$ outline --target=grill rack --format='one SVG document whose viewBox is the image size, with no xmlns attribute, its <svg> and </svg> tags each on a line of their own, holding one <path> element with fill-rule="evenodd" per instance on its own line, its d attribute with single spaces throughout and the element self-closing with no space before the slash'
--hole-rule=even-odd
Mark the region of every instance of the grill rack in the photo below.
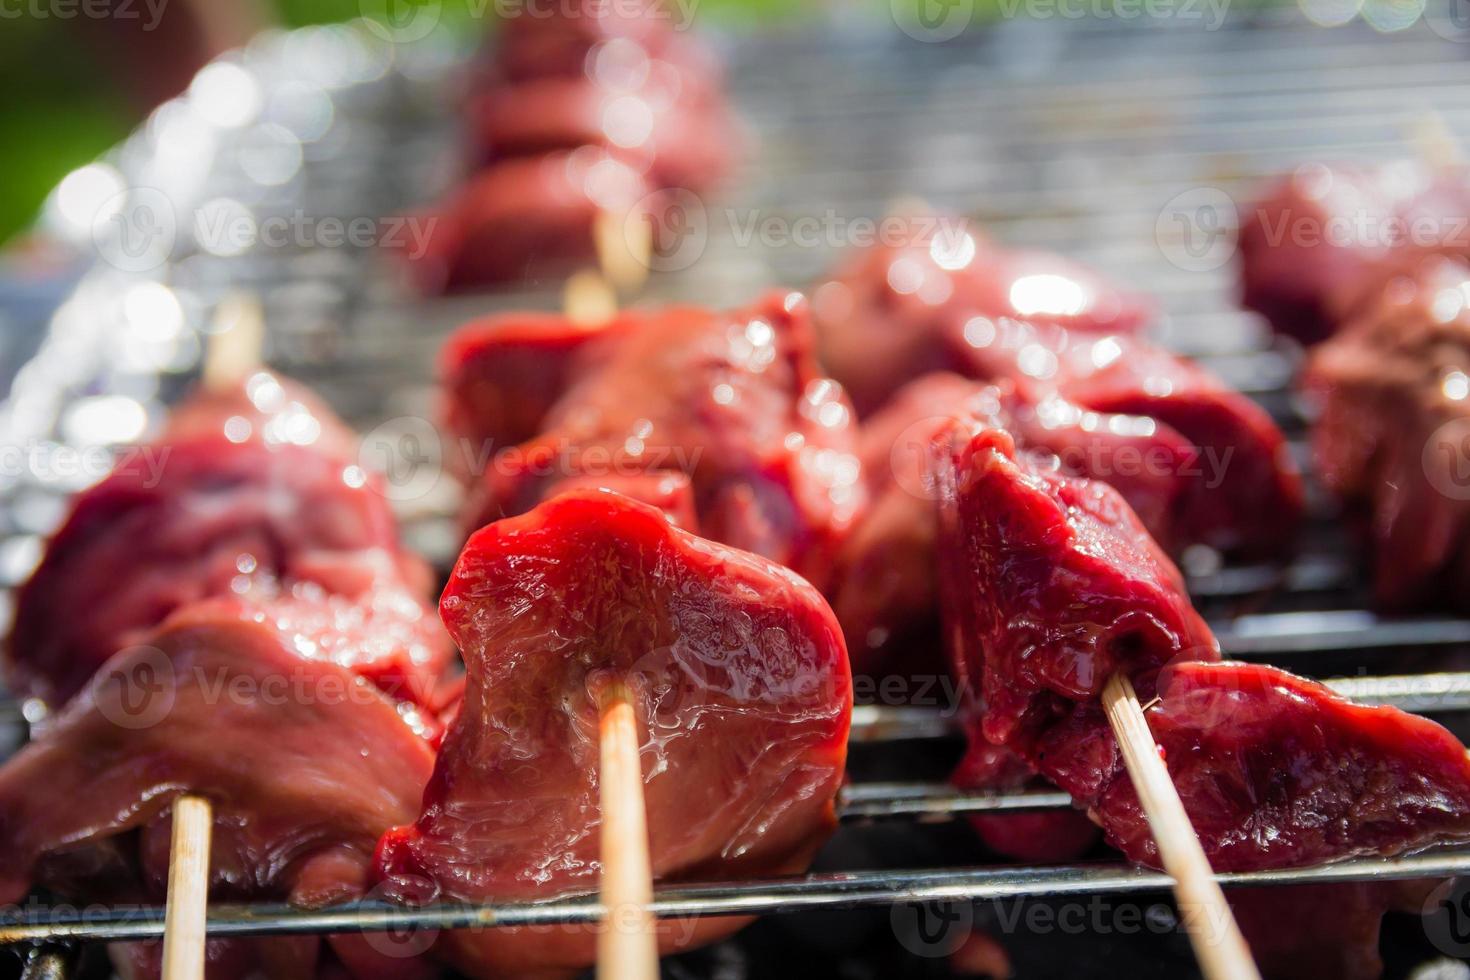
<svg viewBox="0 0 1470 980">
<path fill-rule="evenodd" d="M 1452 131 L 1470 134 L 1470 87 L 1459 79 L 1466 50 L 1422 26 L 1381 38 L 1358 26 L 1325 32 L 1288 13 L 1236 19 L 1217 33 L 1166 25 L 1012 23 L 945 45 L 918 45 L 891 32 L 782 38 L 733 46 L 732 92 L 763 141 L 759 171 L 745 175 L 746 206 L 797 217 L 835 206 L 844 214 L 877 216 L 897 194 L 922 190 L 934 203 L 974 213 L 1003 240 L 1065 251 L 1161 298 L 1168 313 L 1161 338 L 1262 400 L 1285 425 L 1301 455 L 1300 425 L 1285 392 L 1295 358 L 1231 301 L 1231 268 L 1191 272 L 1170 266 L 1152 223 L 1161 204 L 1181 189 L 1207 184 L 1232 193 L 1303 158 L 1382 157 L 1405 153 L 1403 93 L 1427 91 Z M 195 366 L 188 349 L 228 284 L 244 283 L 261 294 L 272 326 L 272 361 L 318 387 L 364 429 L 399 411 L 425 413 L 429 359 L 447 328 L 486 307 L 555 306 L 555 290 L 439 303 L 426 311 L 376 274 L 373 256 L 356 252 L 220 255 L 187 241 L 162 267 L 139 274 L 98 264 L 49 327 L 31 370 L 0 409 L 0 434 L 88 445 L 67 427 L 67 411 L 80 400 L 131 397 L 155 418 Z M 265 93 L 288 82 L 325 93 L 348 134 L 333 147 L 306 140 L 300 179 L 262 193 L 231 161 L 241 133 L 224 133 L 185 209 L 235 194 L 257 215 L 305 205 L 333 214 L 324 187 L 356 213 L 389 214 L 439 177 L 446 130 L 435 109 L 461 51 L 436 44 L 386 49 L 362 32 L 316 29 L 264 38 L 237 59 Z M 1470 670 L 1391 676 L 1367 672 L 1393 652 L 1462 656 L 1470 646 L 1470 621 L 1446 617 L 1384 619 L 1364 610 L 1361 583 L 1329 509 L 1318 503 L 1302 557 L 1286 568 L 1189 565 L 1191 589 L 1232 657 L 1291 660 L 1304 673 L 1358 669 L 1331 683 L 1350 698 L 1450 716 L 1470 711 Z M 659 888 L 659 915 L 779 912 L 876 904 L 1165 889 L 1167 876 L 1121 864 L 1045 868 L 1005 867 L 813 874 L 800 879 Z M 312 913 L 271 904 L 212 906 L 209 929 L 217 935 L 587 922 L 601 914 L 593 897 L 507 905 L 410 910 L 367 901 Z M 832 250 L 741 247 L 712 227 L 705 256 L 688 275 L 655 278 L 650 297 L 737 303 L 768 282 L 802 285 L 829 264 Z M 968 795 L 936 783 L 859 782 L 844 792 L 841 815 L 848 822 L 1044 809 L 1070 805 L 1060 792 Z M 115 298 L 143 283 L 166 283 L 184 307 L 179 357 L 141 370 L 118 370 L 105 332 L 120 321 Z M 0 941 L 102 940 L 161 936 L 161 908 L 65 911 L 57 907 L 0 918 Z M 26 475 L 5 485 L 0 583 L 22 578 L 69 482 Z M 1455 875 L 1470 870 L 1469 849 L 1219 877 L 1227 886 Z M 932 710 L 859 706 L 854 715 L 854 744 L 953 738 L 952 720 Z M 147 171 L 179 114 L 162 111 L 110 160 L 127 181 Z M 442 502 L 432 501 L 408 514 L 416 545 L 444 560 L 453 541 Z M 365 170 L 355 157 L 370 150 L 401 164 Z M 957 141 L 954 120 L 968 113 L 983 130 Z M 1017 55 L 1039 57 L 1058 77 L 1038 78 Z M 328 53 L 326 70 L 302 68 L 301 57 L 311 50 Z M 1008 86 L 1005 104 L 975 97 L 995 82 Z M 1094 93 L 1098 75 L 1120 94 L 1108 103 Z M 48 220 L 61 238 L 73 232 L 53 210 Z M 12 704 L 0 717 L 18 724 L 26 711 Z M 1381 70 L 1360 68 L 1372 57 L 1391 63 Z M 896 127 L 901 139 L 867 133 Z"/>
</svg>

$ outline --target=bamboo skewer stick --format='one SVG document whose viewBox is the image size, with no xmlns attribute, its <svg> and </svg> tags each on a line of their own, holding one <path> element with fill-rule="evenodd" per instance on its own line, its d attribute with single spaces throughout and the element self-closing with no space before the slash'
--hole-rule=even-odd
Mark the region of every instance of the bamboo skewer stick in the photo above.
<svg viewBox="0 0 1470 980">
<path fill-rule="evenodd" d="M 599 792 L 602 815 L 600 834 L 601 875 L 600 898 L 607 915 L 603 931 L 598 935 L 598 980 L 657 980 L 659 973 L 655 921 L 650 909 L 653 891 L 636 713 L 625 688 L 620 684 L 612 686 L 601 699 L 599 724 L 600 752 Z"/>
<path fill-rule="evenodd" d="M 182 796 L 175 802 L 165 917 L 163 980 L 201 980 L 204 976 L 207 902 L 212 825 L 212 807 L 208 800 L 195 796 Z M 214 327 L 205 350 L 200 382 L 206 389 L 223 390 L 245 378 L 260 365 L 264 326 L 258 301 L 245 294 L 226 296 L 216 310 Z"/>
<path fill-rule="evenodd" d="M 163 980 L 203 980 L 205 964 L 206 915 L 212 818 L 212 807 L 207 800 L 192 796 L 182 796 L 174 804 L 171 852 L 166 905 L 162 972 Z"/>
<path fill-rule="evenodd" d="M 222 299 L 216 309 L 213 327 L 206 344 L 200 382 L 206 389 L 223 390 L 241 381 L 260 366 L 264 339 L 264 325 L 258 299 L 246 294 L 232 294 Z"/>
<path fill-rule="evenodd" d="M 1259 974 L 1250 953 L 1162 759 L 1136 695 L 1127 677 L 1120 673 L 1111 678 L 1103 691 L 1102 702 L 1120 747 L 1131 780 L 1148 819 L 1165 871 L 1173 877 L 1177 904 L 1201 970 L 1207 980 L 1259 980 Z"/>
</svg>

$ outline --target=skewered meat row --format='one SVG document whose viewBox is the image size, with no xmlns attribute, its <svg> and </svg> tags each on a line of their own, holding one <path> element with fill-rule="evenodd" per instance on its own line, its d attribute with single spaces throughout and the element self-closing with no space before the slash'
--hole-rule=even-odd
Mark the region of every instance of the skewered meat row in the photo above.
<svg viewBox="0 0 1470 980">
<path fill-rule="evenodd" d="M 1470 422 L 1470 263 L 1458 258 L 1427 255 L 1405 263 L 1377 297 L 1331 339 L 1314 350 L 1304 370 L 1303 386 L 1317 413 L 1311 440 L 1322 480 L 1363 524 L 1371 543 L 1375 592 L 1379 603 L 1394 610 L 1432 604 L 1464 609 L 1470 580 L 1465 541 L 1467 510 L 1464 469 Z"/>
<path fill-rule="evenodd" d="M 1411 255 L 1429 253 L 1470 256 L 1470 186 L 1463 167 L 1434 168 L 1408 160 L 1374 167 L 1307 164 L 1273 184 L 1240 215 L 1238 239 L 1243 304 L 1267 317 L 1274 329 L 1311 346 L 1333 335 L 1367 301 L 1371 302 L 1384 281 L 1386 267 Z"/>
<path fill-rule="evenodd" d="M 1012 380 L 1039 402 L 1052 394 L 1086 412 L 1145 417 L 1195 446 L 1197 476 L 1176 517 L 1172 545 L 1200 542 L 1241 554 L 1272 555 L 1289 546 L 1301 509 L 1301 488 L 1280 432 L 1261 409 L 1201 369 L 1124 331 L 1141 326 L 1148 308 L 1056 257 L 1008 256 L 962 232 L 957 239 L 947 233 L 897 249 L 875 248 L 858 254 L 834 280 L 817 288 L 816 297 L 838 293 L 849 298 L 844 303 L 813 302 L 826 367 L 851 391 L 860 413 L 868 416 L 903 385 L 930 371 L 948 371 L 982 381 Z M 909 267 L 933 286 L 904 293 L 892 283 L 908 286 Z M 1015 277 L 1017 268 L 1052 269 Z M 1039 278 L 1047 289 L 1023 285 Z M 892 344 L 903 344 L 904 353 L 889 351 Z"/>
<path fill-rule="evenodd" d="M 0 767 L 0 837 L 8 856 L 3 902 L 18 902 L 37 884 L 65 896 L 112 902 L 162 902 L 167 884 L 171 803 L 185 793 L 207 796 L 214 807 L 210 894 L 216 900 L 278 899 L 309 908 L 362 896 L 369 886 L 374 848 L 381 833 L 415 815 L 435 757 L 431 741 L 396 701 L 347 666 L 313 654 L 323 647 L 345 652 L 372 650 L 394 626 L 391 612 L 347 617 L 301 604 L 225 597 L 196 602 L 178 611 L 143 644 L 121 652 L 50 722 L 43 733 Z M 327 945 L 363 979 L 416 976 L 410 962 L 378 953 L 360 936 L 210 941 L 209 977 L 247 975 L 252 967 L 274 978 L 315 979 Z M 157 976 L 160 946 L 154 942 L 114 948 L 131 976 Z"/>
<path fill-rule="evenodd" d="M 1058 473 L 1020 451 L 998 415 L 955 425 L 936 440 L 934 462 L 940 496 L 946 627 L 955 671 L 970 691 L 972 749 L 989 759 L 997 748 L 1009 748 L 1075 799 L 1132 860 L 1157 864 L 1153 840 L 1097 696 L 1110 676 L 1122 670 L 1133 679 L 1142 697 L 1158 696 L 1148 722 L 1213 867 L 1224 871 L 1312 864 L 1364 854 L 1392 854 L 1470 837 L 1470 761 L 1463 746 L 1439 725 L 1394 709 L 1354 706 L 1320 685 L 1269 667 L 1219 662 L 1218 645 L 1185 596 L 1181 577 L 1116 491 L 1106 485 Z M 1367 915 L 1353 924 L 1372 922 L 1372 933 L 1341 937 L 1352 955 L 1373 963 L 1377 915 Z M 1272 937 L 1268 948 L 1289 957 L 1301 953 Z"/>
<path fill-rule="evenodd" d="M 850 259 L 837 279 L 818 287 L 814 304 L 837 379 L 888 399 L 864 418 L 861 457 L 872 504 L 844 545 L 831 593 L 860 672 L 923 671 L 911 651 L 928 649 L 939 613 L 934 579 L 932 487 L 925 486 L 925 450 L 928 437 L 982 391 L 1002 399 L 1009 429 L 1029 450 L 1051 453 L 1066 471 L 1106 480 L 1122 493 L 1154 536 L 1175 553 L 1196 542 L 1238 554 L 1278 556 L 1290 548 L 1303 506 L 1300 482 L 1281 433 L 1261 409 L 1198 367 L 1108 325 L 1138 328 L 1148 309 L 1060 259 L 1013 258 L 957 229 L 902 248 L 868 248 Z M 1027 279 L 1041 279 L 1060 297 L 1047 304 Z M 902 343 L 904 354 L 878 346 L 879 356 L 862 358 L 864 346 Z M 908 372 L 927 368 L 944 372 L 916 377 Z M 1017 268 L 1052 270 L 1015 277 Z M 1023 310 L 1010 300 L 1031 297 Z"/>
<path fill-rule="evenodd" d="M 397 697 L 424 704 L 453 654 L 419 598 L 428 585 L 428 567 L 400 547 L 394 517 L 369 475 L 355 465 L 350 438 L 339 422 L 298 388 L 260 371 L 231 393 L 205 392 L 184 405 L 147 457 L 138 452 L 100 483 L 78 495 L 35 572 L 18 593 L 14 625 L 6 647 L 11 687 L 60 707 L 115 653 L 136 643 L 173 611 L 199 599 L 236 595 L 269 600 L 309 594 L 333 609 L 401 610 L 400 624 L 364 648 L 323 653 L 352 666 Z"/>
<path fill-rule="evenodd" d="M 466 511 L 468 528 L 524 511 L 546 497 L 563 476 L 585 477 L 597 483 L 649 473 L 682 473 L 691 483 L 699 534 L 780 562 L 819 584 L 825 579 L 832 556 L 863 506 L 853 413 L 840 386 L 819 374 L 805 302 L 798 294 L 773 293 L 748 308 L 723 314 L 695 308 L 626 313 L 588 340 L 586 330 L 567 324 L 557 350 L 576 351 L 566 372 L 570 385 L 546 411 L 537 436 L 509 452 L 493 456 L 474 487 Z M 456 359 L 466 373 L 449 381 L 449 391 L 462 393 L 487 380 L 493 389 L 511 368 L 497 367 L 499 357 L 517 350 L 519 328 L 512 321 L 505 332 L 477 326 L 456 345 Z M 506 430 L 515 419 L 482 422 L 477 431 Z M 450 416 L 464 419 L 477 413 L 461 399 Z M 487 404 L 510 400 L 490 395 Z"/>
<path fill-rule="evenodd" d="M 853 250 L 829 279 L 813 288 L 812 303 L 823 365 L 846 386 L 861 416 L 875 412 L 904 384 L 925 373 L 944 370 L 975 377 L 972 351 L 994 342 L 986 338 L 1006 321 L 1104 334 L 1133 334 L 1153 316 L 1153 304 L 1144 297 L 1118 289 L 1085 268 L 1056 254 L 1001 249 L 953 216 L 919 216 L 910 221 L 916 232 L 910 242 Z"/>
<path fill-rule="evenodd" d="M 467 661 L 465 698 L 445 739 L 417 822 L 386 835 L 378 853 L 388 896 L 404 901 L 528 899 L 595 888 L 599 869 L 597 832 L 598 698 L 609 684 L 626 684 L 647 730 L 642 751 L 653 872 L 672 881 L 794 873 L 804 869 L 835 825 L 834 798 L 842 779 L 852 688 L 840 629 L 818 592 L 783 567 L 677 529 L 655 508 L 607 491 L 583 490 L 556 497 L 522 515 L 494 523 L 472 536 L 449 581 L 440 608 Z M 593 933 L 574 934 L 549 944 L 537 932 L 512 929 L 448 937 L 453 963 L 476 977 L 588 965 L 594 960 Z M 660 923 L 660 946 L 665 952 L 715 940 L 744 924 L 740 918 Z"/>
<path fill-rule="evenodd" d="M 835 824 L 833 802 L 843 769 L 852 690 L 840 630 L 817 591 L 774 563 L 679 532 L 661 510 L 612 493 L 583 489 L 559 497 L 515 521 L 487 529 L 459 566 L 443 607 L 471 659 L 469 681 L 452 703 L 446 687 L 420 692 L 428 706 L 395 700 L 360 675 L 424 626 L 418 605 L 332 594 L 313 582 L 233 589 L 180 606 L 159 629 L 110 659 L 42 734 L 0 770 L 0 838 L 16 858 L 6 890 L 19 896 L 35 885 L 122 901 L 158 901 L 166 878 L 169 804 L 185 792 L 217 799 L 212 894 L 217 898 L 277 898 L 308 907 L 359 897 L 370 888 L 405 901 L 458 893 L 484 900 L 525 898 L 527 888 L 579 891 L 596 880 L 596 692 L 608 682 L 627 683 L 645 719 L 658 766 L 648 776 L 655 868 L 672 877 L 800 870 Z M 423 957 L 390 955 L 364 937 L 336 937 L 328 954 L 316 939 L 212 942 L 210 975 L 316 976 L 328 961 L 358 977 L 421 976 L 433 968 Z M 548 944 L 543 936 L 498 932 L 456 938 L 439 951 L 475 975 L 500 976 L 505 965 L 581 967 L 593 961 L 591 932 Z M 204 460 L 228 487 L 241 463 L 259 462 L 249 432 L 275 431 L 276 415 L 242 416 L 254 402 L 215 391 L 184 405 L 169 430 L 197 440 L 221 426 L 236 437 Z M 649 472 L 625 480 L 676 514 L 693 508 L 686 474 Z M 683 947 L 728 934 L 741 919 L 664 925 L 669 941 Z M 157 943 L 116 948 L 118 967 L 130 976 L 157 976 Z M 554 796 L 529 825 L 522 810 L 537 799 L 533 785 L 583 788 L 580 796 Z M 419 804 L 443 716 L 451 731 L 431 793 Z M 161 511 L 156 530 L 166 535 L 170 518 L 188 528 L 191 511 L 219 509 L 208 502 Z M 534 773 L 500 764 L 529 750 L 528 731 L 541 749 Z M 705 821 L 691 821 L 685 808 L 696 786 L 712 798 Z M 541 876 L 533 869 L 559 866 L 569 839 L 581 857 L 565 874 Z M 347 446 L 346 432 L 316 405 L 332 448 Z M 347 577 L 353 562 L 324 554 L 315 564 Z M 74 757 L 88 761 L 48 781 L 37 775 Z M 273 488 L 275 510 L 290 512 L 292 486 Z M 524 728 L 507 745 L 496 741 L 512 718 Z M 204 539 L 206 552 L 234 547 L 235 538 Z M 478 867 L 470 886 L 455 874 Z M 249 750 L 228 748 L 250 733 Z M 376 848 L 383 880 L 370 868 Z"/>
<path fill-rule="evenodd" d="M 660 194 L 676 188 L 698 193 L 719 184 L 736 154 L 734 124 L 722 98 L 719 63 L 694 37 L 677 32 L 673 9 L 651 2 L 636 10 L 610 11 L 605 4 L 558 11 L 526 11 L 506 19 L 493 55 L 472 79 L 480 88 L 467 103 L 471 163 L 475 171 L 433 217 L 425 254 L 413 256 L 414 271 L 423 289 L 440 291 L 559 276 L 597 260 L 598 215 L 637 222 L 657 211 Z"/>
</svg>

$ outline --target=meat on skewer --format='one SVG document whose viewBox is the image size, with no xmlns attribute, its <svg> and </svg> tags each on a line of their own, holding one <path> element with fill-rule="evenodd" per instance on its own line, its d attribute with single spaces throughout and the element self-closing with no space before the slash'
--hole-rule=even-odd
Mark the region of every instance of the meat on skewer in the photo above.
<svg viewBox="0 0 1470 980">
<path fill-rule="evenodd" d="M 1115 491 L 1095 482 L 1057 474 L 1017 451 L 1014 439 L 992 420 L 957 426 L 936 441 L 934 460 L 941 493 L 946 625 L 956 671 L 972 694 L 971 739 L 977 754 L 1008 748 L 1071 795 L 1132 860 L 1157 862 L 1151 835 L 1096 694 L 1102 683 L 1121 669 L 1155 704 L 1146 716 L 1211 864 L 1221 871 L 1311 864 L 1365 854 L 1394 854 L 1470 837 L 1470 761 L 1463 746 L 1438 725 L 1396 709 L 1353 706 L 1318 684 L 1268 667 L 1219 662 L 1216 641 L 1186 599 L 1180 576 Z M 1279 927 L 1256 948 L 1298 963 L 1307 944 L 1321 949 L 1323 957 L 1373 957 L 1377 914 L 1364 914 L 1342 922 L 1343 929 L 1285 940 Z M 1400 903 L 1397 897 L 1375 892 L 1379 910 Z"/>
<path fill-rule="evenodd" d="M 850 678 L 840 630 L 820 594 L 794 574 L 762 558 L 693 536 L 673 526 L 658 510 L 612 492 L 582 490 L 553 498 L 525 514 L 492 524 L 472 536 L 444 594 L 440 610 L 465 655 L 468 673 L 464 703 L 451 723 L 417 822 L 386 835 L 378 856 L 388 893 L 402 901 L 520 899 L 594 890 L 597 880 L 597 701 L 607 684 L 625 683 L 646 730 L 642 753 L 653 870 L 663 880 L 723 878 L 799 872 L 834 826 L 834 797 L 842 778 L 851 700 Z M 554 968 L 577 969 L 593 962 L 592 933 L 548 941 L 532 932 L 501 930 L 447 937 L 456 965 L 476 976 Z M 740 926 L 740 919 L 659 924 L 663 949 L 710 941 Z"/>
<path fill-rule="evenodd" d="M 1470 428 L 1470 260 L 1429 255 L 1411 259 L 1395 270 L 1377 296 L 1331 339 L 1314 349 L 1304 371 L 1303 387 L 1317 414 L 1311 435 L 1314 454 L 1324 483 L 1363 525 L 1371 546 L 1375 594 L 1379 604 L 1394 610 L 1436 605 L 1464 609 L 1470 590 L 1470 554 L 1464 547 L 1470 497 L 1465 491 L 1466 441 Z"/>
<path fill-rule="evenodd" d="M 925 373 L 943 370 L 975 377 L 970 365 L 972 341 L 1006 320 L 1107 334 L 1134 334 L 1153 316 L 1153 306 L 1146 298 L 1116 288 L 1086 268 L 1055 254 L 1002 249 L 968 228 L 961 218 L 923 215 L 912 219 L 913 239 L 901 245 L 868 247 L 852 251 L 829 279 L 813 288 L 812 303 L 823 365 L 847 387 L 861 416 L 874 412 L 904 384 Z"/>
<path fill-rule="evenodd" d="M 475 173 L 432 213 L 422 217 L 428 232 L 424 242 L 403 242 L 402 248 L 420 288 L 429 292 L 450 292 L 510 282 L 535 285 L 557 280 L 597 260 L 596 229 L 599 214 L 626 215 L 639 213 L 655 190 L 641 173 L 593 146 L 504 161 Z"/>
<path fill-rule="evenodd" d="M 1000 416 L 1028 452 L 1055 456 L 1055 465 L 1064 472 L 1103 478 L 1122 494 L 1157 539 L 1187 543 L 1187 505 L 1193 498 L 1194 447 L 1170 427 L 1144 419 L 1084 411 L 1055 394 L 1042 395 L 1034 386 L 1011 384 L 988 385 L 946 373 L 935 373 L 908 384 L 860 427 L 860 458 L 872 502 L 839 553 L 832 594 L 834 608 L 843 624 L 857 673 L 898 674 L 941 670 L 935 502 L 936 490 L 929 478 L 929 442 L 954 421 L 971 415 Z"/>
<path fill-rule="evenodd" d="M 453 654 L 418 597 L 428 586 L 428 568 L 399 546 L 395 518 L 371 476 L 357 466 L 344 427 L 310 397 L 262 372 L 251 376 L 236 393 L 206 392 L 183 405 L 159 443 L 129 457 L 102 482 L 78 495 L 35 572 L 18 594 L 14 625 L 6 648 L 12 686 L 59 707 L 114 653 L 138 642 L 172 611 L 198 599 L 247 593 L 264 598 L 300 594 L 331 607 L 401 610 L 403 626 L 372 646 L 346 654 L 362 673 L 400 697 L 425 702 Z"/>
<path fill-rule="evenodd" d="M 214 808 L 210 896 L 216 900 L 276 899 L 311 908 L 364 895 L 376 840 L 387 828 L 413 818 L 433 764 L 432 721 L 412 705 L 394 699 L 322 650 L 338 653 L 372 649 L 392 626 L 392 612 L 362 610 L 355 620 L 325 609 L 229 597 L 196 602 L 176 612 L 145 644 L 120 652 L 48 725 L 43 733 L 0 767 L 0 839 L 8 856 L 3 900 L 17 902 L 35 885 L 87 901 L 159 902 L 169 870 L 169 804 L 184 793 L 210 799 Z M 247 975 L 250 965 L 274 977 L 315 978 L 323 956 L 321 937 L 285 940 L 209 941 L 210 976 Z M 326 939 L 360 979 L 421 976 L 412 960 L 382 955 L 360 935 Z M 118 948 L 130 976 L 157 976 L 157 943 Z"/>
<path fill-rule="evenodd" d="M 852 412 L 840 385 L 818 373 L 804 300 L 797 294 L 774 293 L 748 308 L 722 314 L 692 307 L 625 315 L 627 322 L 587 349 L 583 363 L 589 365 L 547 413 L 539 436 L 492 462 L 470 496 L 465 524 L 471 529 L 502 516 L 521 513 L 545 497 L 551 486 L 567 475 L 605 480 L 650 472 L 681 472 L 690 478 L 700 534 L 774 560 L 821 584 L 837 545 L 861 509 L 863 503 Z"/>
<path fill-rule="evenodd" d="M 560 279 L 598 258 L 599 221 L 649 221 L 673 200 L 667 192 L 705 193 L 721 181 L 739 152 L 737 130 L 722 96 L 718 63 L 697 41 L 676 32 L 675 11 L 667 5 L 652 3 L 611 12 L 603 4 L 507 17 L 495 48 L 469 80 L 476 89 L 467 103 L 471 165 L 477 170 L 427 218 L 432 227 L 426 249 L 406 254 L 421 289 L 443 292 L 509 283 Z M 642 242 L 629 245 L 635 256 L 642 256 Z"/>
<path fill-rule="evenodd" d="M 1008 282 L 1017 260 L 987 245 L 961 249 L 965 262 L 945 258 L 946 236 L 937 232 L 932 244 L 916 243 L 899 250 L 866 249 L 849 261 L 850 270 L 816 290 L 814 304 L 826 367 L 850 390 L 861 415 L 870 415 L 902 386 L 931 371 L 947 371 L 988 383 L 1009 379 L 1038 401 L 1053 395 L 1085 412 L 1143 417 L 1142 427 L 1165 428 L 1193 445 L 1193 457 L 1179 475 L 1189 475 L 1188 499 L 1178 504 L 1170 547 L 1197 542 L 1249 557 L 1276 556 L 1290 550 L 1302 507 L 1300 482 L 1280 432 L 1263 410 L 1200 368 L 1131 334 L 1146 318 L 1142 304 L 1096 283 L 1086 272 L 1064 273 L 1064 259 L 1047 258 L 1055 272 L 1038 275 L 1075 301 L 1005 306 L 995 284 Z M 893 266 L 912 262 L 937 284 L 927 297 L 892 290 Z M 835 291 L 848 301 L 824 303 L 822 297 Z M 1072 452 L 1090 452 L 1089 441 L 1081 438 Z"/>
<path fill-rule="evenodd" d="M 1386 266 L 1401 260 L 1404 253 L 1433 253 L 1470 256 L 1470 182 L 1463 167 L 1432 168 L 1421 162 L 1406 160 L 1375 167 L 1308 163 L 1269 186 L 1240 215 L 1239 247 L 1242 303 L 1266 316 L 1275 330 L 1309 345 L 1326 340 L 1354 315 L 1364 301 L 1372 302 Z"/>
</svg>

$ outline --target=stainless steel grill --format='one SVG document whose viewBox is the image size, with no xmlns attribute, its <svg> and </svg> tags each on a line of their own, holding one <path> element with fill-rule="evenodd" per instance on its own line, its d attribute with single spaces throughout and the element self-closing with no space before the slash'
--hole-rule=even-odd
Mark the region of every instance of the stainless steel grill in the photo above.
<svg viewBox="0 0 1470 980">
<path fill-rule="evenodd" d="M 1306 457 L 1288 387 L 1296 356 L 1233 302 L 1233 266 L 1194 254 L 1185 236 L 1213 231 L 1211 204 L 1306 159 L 1382 159 L 1414 153 L 1409 134 L 1419 112 L 1432 108 L 1452 132 L 1470 137 L 1470 46 L 1440 21 L 1382 35 L 1361 24 L 1324 30 L 1292 11 L 1235 16 L 1215 31 L 1196 21 L 1008 21 L 943 44 L 918 43 L 884 22 L 730 40 L 731 89 L 756 140 L 752 158 L 728 198 L 703 202 L 703 254 L 689 269 L 654 277 L 646 299 L 735 303 L 774 283 L 803 286 L 830 264 L 856 219 L 880 217 L 894 199 L 914 195 L 973 216 L 999 239 L 1066 252 L 1160 299 L 1166 313 L 1158 334 L 1267 404 Z M 95 209 L 70 214 L 64 186 L 48 206 L 46 224 L 57 237 L 87 244 L 97 205 L 132 221 L 161 200 L 178 233 L 174 248 L 147 268 L 124 252 L 90 266 L 0 405 L 0 438 L 51 462 L 64 450 L 137 438 L 192 374 L 214 307 L 228 291 L 250 290 L 265 304 L 272 362 L 317 387 L 358 426 L 391 434 L 402 416 L 431 418 L 432 356 L 446 333 L 469 315 L 518 306 L 555 306 L 556 287 L 427 303 L 410 298 L 386 260 L 371 248 L 230 246 L 199 231 L 221 215 L 393 216 L 432 196 L 453 168 L 446 94 L 463 53 L 438 40 L 395 46 L 364 30 L 328 28 L 264 37 L 188 97 L 162 109 L 103 165 L 88 169 Z M 1437 615 L 1385 620 L 1368 611 L 1353 549 L 1326 502 L 1317 498 L 1301 556 L 1287 568 L 1224 566 L 1208 552 L 1185 556 L 1193 592 L 1231 656 L 1278 661 L 1332 681 L 1346 696 L 1437 715 L 1453 726 L 1470 707 L 1470 621 Z M 659 915 L 769 913 L 920 901 L 1162 890 L 1168 879 L 1152 871 L 1108 865 L 821 872 L 797 879 L 660 888 Z M 311 913 L 274 905 L 213 907 L 212 935 L 587 922 L 602 914 L 594 898 L 571 898 L 501 906 L 407 909 L 367 902 Z M 843 795 L 843 821 L 913 820 L 1069 806 L 1063 793 L 961 794 L 940 783 L 857 780 Z M 0 584 L 13 585 L 28 572 L 65 496 L 88 478 L 34 463 L 0 475 Z M 132 939 L 161 936 L 161 909 L 76 910 L 43 906 L 0 918 L 3 941 Z M 1470 850 L 1221 877 L 1230 885 L 1444 876 L 1470 871 Z M 881 754 L 903 743 L 953 741 L 952 720 L 936 710 L 868 705 L 855 712 L 853 744 Z M 402 505 L 411 543 L 446 564 L 456 548 L 447 477 Z M 763 220 L 828 219 L 839 231 L 815 246 L 741 237 Z M 0 712 L 14 730 L 30 708 Z"/>
</svg>

